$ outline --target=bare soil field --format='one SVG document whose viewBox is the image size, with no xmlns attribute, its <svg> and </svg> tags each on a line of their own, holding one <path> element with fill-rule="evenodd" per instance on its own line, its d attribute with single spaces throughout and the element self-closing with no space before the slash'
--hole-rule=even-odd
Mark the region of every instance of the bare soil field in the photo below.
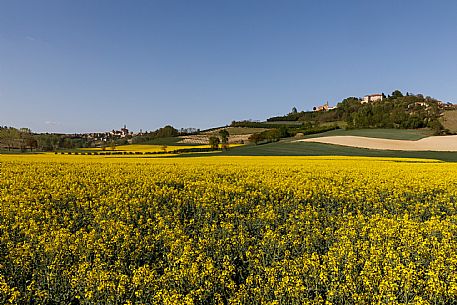
<svg viewBox="0 0 457 305">
<path fill-rule="evenodd" d="M 331 136 L 329 137 L 324 137 L 304 139 L 297 141 L 309 142 L 313 142 L 345 146 L 370 149 L 385 150 L 410 151 L 448 151 L 457 152 L 457 136 L 433 136 L 414 141 L 408 140 L 397 140 L 376 138 L 372 138 L 356 136 Z"/>
</svg>

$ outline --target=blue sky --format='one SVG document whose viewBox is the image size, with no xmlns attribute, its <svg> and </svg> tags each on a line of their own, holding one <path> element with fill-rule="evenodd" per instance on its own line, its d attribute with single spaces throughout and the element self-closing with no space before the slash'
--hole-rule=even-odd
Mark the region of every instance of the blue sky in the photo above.
<svg viewBox="0 0 457 305">
<path fill-rule="evenodd" d="M 287 113 L 294 106 L 301 110 L 307 110 L 328 100 L 332 106 L 346 97 L 381 92 L 389 93 L 396 89 L 433 96 L 446 102 L 457 102 L 457 1 L 370 1 L 326 1 L 212 0 L 114 1 L 89 0 L 67 1 L 63 0 L 45 1 L 0 0 L 0 125 L 30 128 L 35 131 L 76 132 L 101 131 L 120 128 L 124 123 L 132 130 L 153 130 L 167 124 L 177 127 L 206 128 L 228 124 L 233 120 L 249 119 L 258 120 Z"/>
</svg>

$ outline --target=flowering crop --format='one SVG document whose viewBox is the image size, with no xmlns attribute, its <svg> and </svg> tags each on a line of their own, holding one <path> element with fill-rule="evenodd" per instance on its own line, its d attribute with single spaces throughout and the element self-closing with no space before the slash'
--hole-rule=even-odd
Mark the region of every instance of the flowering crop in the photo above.
<svg viewBox="0 0 457 305">
<path fill-rule="evenodd" d="M 68 156 L 52 155 L 20 156 L 0 155 L 0 304 L 374 304 L 452 304 L 457 298 L 457 164 L 411 160 L 329 157 L 215 157 L 189 158 L 106 158 L 99 156 Z"/>
<path fill-rule="evenodd" d="M 206 144 L 200 145 L 163 145 L 141 144 L 130 144 L 128 145 L 120 145 L 115 147 L 115 151 L 130 152 L 170 152 L 178 150 L 188 149 L 201 148 L 211 148 L 211 146 Z M 102 148 L 98 147 L 99 148 L 85 148 L 81 150 L 88 151 L 102 151 Z M 235 147 L 242 146 L 241 144 L 230 144 L 230 147 Z M 107 148 L 110 149 L 110 147 Z"/>
<path fill-rule="evenodd" d="M 195 145 L 191 146 L 187 145 L 160 145 L 138 144 L 132 144 L 128 145 L 120 145 L 115 147 L 115 151 L 140 152 L 153 152 L 172 151 L 181 149 L 200 148 L 210 148 L 210 145 Z M 100 151 L 103 149 L 99 147 L 97 148 L 85 148 L 82 150 L 96 151 Z"/>
</svg>

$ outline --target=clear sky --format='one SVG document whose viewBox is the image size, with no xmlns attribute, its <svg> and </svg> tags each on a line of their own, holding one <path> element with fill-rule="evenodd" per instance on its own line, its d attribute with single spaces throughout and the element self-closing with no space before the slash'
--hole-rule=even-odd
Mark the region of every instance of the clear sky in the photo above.
<svg viewBox="0 0 457 305">
<path fill-rule="evenodd" d="M 206 128 L 228 124 L 233 120 L 249 119 L 263 120 L 271 116 L 285 114 L 294 106 L 301 110 L 307 110 L 328 100 L 332 106 L 346 97 L 383 92 L 387 94 L 396 89 L 433 96 L 446 102 L 457 102 L 457 1 L 385 0 L 312 1 L 226 0 L 172 0 L 122 1 L 108 0 L 46 1 L 0 0 L 0 125 L 30 128 L 34 131 L 77 132 L 102 131 L 121 128 L 125 123 L 130 130 L 153 130 L 167 124 L 177 127 Z"/>
</svg>

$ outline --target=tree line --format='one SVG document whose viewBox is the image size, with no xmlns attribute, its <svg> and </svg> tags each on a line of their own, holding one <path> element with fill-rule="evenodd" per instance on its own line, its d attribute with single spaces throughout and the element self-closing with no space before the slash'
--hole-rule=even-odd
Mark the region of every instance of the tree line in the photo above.
<svg viewBox="0 0 457 305">
<path fill-rule="evenodd" d="M 28 128 L 17 128 L 4 126 L 0 126 L 0 150 L 6 150 L 11 151 L 15 150 L 26 151 L 54 151 L 64 149 L 89 148 L 94 147 L 114 147 L 117 145 L 123 145 L 131 143 L 141 144 L 145 144 L 155 139 L 171 137 L 175 137 L 179 135 L 188 134 L 187 132 L 196 132 L 192 129 L 183 129 L 180 131 L 171 126 L 167 125 L 154 131 L 144 133 L 134 136 L 129 135 L 123 138 L 118 137 L 109 133 L 93 134 L 68 134 L 46 133 L 34 133 Z"/>
<path fill-rule="evenodd" d="M 6 149 L 10 151 L 14 149 L 20 149 L 24 151 L 28 149 L 32 150 L 38 148 L 39 143 L 35 136 L 32 133 L 30 129 L 26 128 L 22 128 L 18 129 L 11 127 L 6 126 L 2 127 L 0 125 L 0 148 Z"/>
</svg>

